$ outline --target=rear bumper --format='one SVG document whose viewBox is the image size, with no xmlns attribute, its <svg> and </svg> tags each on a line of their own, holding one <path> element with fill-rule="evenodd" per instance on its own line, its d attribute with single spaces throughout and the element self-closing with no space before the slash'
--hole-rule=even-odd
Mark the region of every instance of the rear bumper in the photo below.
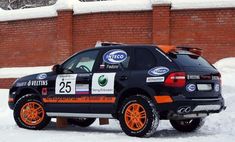
<svg viewBox="0 0 235 142">
<path fill-rule="evenodd" d="M 199 99 L 188 99 L 183 96 L 174 96 L 176 97 L 172 97 L 173 101 L 172 103 L 158 104 L 157 103 L 157 107 L 158 111 L 163 112 L 167 112 L 167 119 L 175 119 L 179 118 L 180 119 L 185 118 L 204 117 L 209 115 L 210 114 L 214 113 L 218 113 L 225 109 L 226 109 L 225 102 L 224 104 L 224 99 L 221 97 L 217 98 Z"/>
</svg>

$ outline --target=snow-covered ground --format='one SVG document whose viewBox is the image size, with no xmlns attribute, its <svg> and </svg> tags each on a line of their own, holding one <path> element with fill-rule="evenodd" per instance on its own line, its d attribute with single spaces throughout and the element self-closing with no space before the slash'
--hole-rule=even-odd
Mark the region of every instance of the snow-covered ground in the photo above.
<svg viewBox="0 0 235 142">
<path fill-rule="evenodd" d="M 171 127 L 168 121 L 161 121 L 157 133 L 153 137 L 149 138 L 135 138 L 127 136 L 122 132 L 117 120 L 111 120 L 111 125 L 99 126 L 98 121 L 89 128 L 82 128 L 69 126 L 68 128 L 60 129 L 56 128 L 53 122 L 45 129 L 40 131 L 35 131 L 22 129 L 17 126 L 14 121 L 11 110 L 9 110 L 7 102 L 8 98 L 8 90 L 4 89 L 0 89 L 0 142 L 11 142 L 15 141 L 34 142 L 51 142 L 74 141 L 97 142 L 134 142 L 151 142 L 155 141 L 168 142 L 175 142 L 176 140 L 182 142 L 219 142 L 223 141 L 226 142 L 230 142 L 234 141 L 235 137 L 235 86 L 234 82 L 235 78 L 235 58 L 229 58 L 220 61 L 214 65 L 222 72 L 223 91 L 223 95 L 225 99 L 227 107 L 226 111 L 219 114 L 215 114 L 208 117 L 206 122 L 204 126 L 198 131 L 194 133 L 188 133 L 186 134 L 178 132 Z"/>
</svg>

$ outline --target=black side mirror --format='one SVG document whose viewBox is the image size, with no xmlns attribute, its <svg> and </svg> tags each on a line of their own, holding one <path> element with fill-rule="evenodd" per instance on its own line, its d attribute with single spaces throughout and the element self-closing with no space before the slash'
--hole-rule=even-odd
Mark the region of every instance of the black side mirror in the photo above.
<svg viewBox="0 0 235 142">
<path fill-rule="evenodd" d="M 53 72 L 60 73 L 61 71 L 61 66 L 58 64 L 57 64 L 53 66 L 52 69 Z"/>
</svg>

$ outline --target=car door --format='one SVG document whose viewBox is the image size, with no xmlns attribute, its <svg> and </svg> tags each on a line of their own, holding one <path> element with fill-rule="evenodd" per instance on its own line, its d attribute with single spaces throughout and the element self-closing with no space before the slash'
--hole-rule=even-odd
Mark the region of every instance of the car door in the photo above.
<svg viewBox="0 0 235 142">
<path fill-rule="evenodd" d="M 61 69 L 62 69 L 61 73 L 56 75 L 55 84 L 55 88 L 54 95 L 50 95 L 50 99 L 52 99 L 52 103 L 49 110 L 51 112 L 56 112 L 61 113 L 62 117 L 64 112 L 65 113 L 89 113 L 90 111 L 89 103 L 93 102 L 90 98 L 91 92 L 91 83 L 93 68 L 95 64 L 97 58 L 99 54 L 99 50 L 87 50 L 89 51 L 82 52 L 75 55 L 66 61 L 61 65 Z"/>
<path fill-rule="evenodd" d="M 91 91 L 92 89 L 91 95 L 101 101 L 98 103 L 91 105 L 91 112 L 93 113 L 106 114 L 111 114 L 114 109 L 115 102 L 116 98 L 117 97 L 119 92 L 129 84 L 129 79 L 128 77 L 130 73 L 129 67 L 131 66 L 131 51 L 132 50 L 127 47 L 123 48 L 104 48 L 97 63 L 92 79 L 92 86 Z"/>
</svg>

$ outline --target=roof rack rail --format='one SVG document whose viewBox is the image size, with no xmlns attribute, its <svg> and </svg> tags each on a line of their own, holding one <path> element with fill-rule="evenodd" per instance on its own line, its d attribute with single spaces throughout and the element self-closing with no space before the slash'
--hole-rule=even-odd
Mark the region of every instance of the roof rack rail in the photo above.
<svg viewBox="0 0 235 142">
<path fill-rule="evenodd" d="M 97 41 L 96 45 L 94 46 L 97 47 L 110 46 L 125 45 L 123 43 L 111 42 L 105 42 Z"/>
</svg>

